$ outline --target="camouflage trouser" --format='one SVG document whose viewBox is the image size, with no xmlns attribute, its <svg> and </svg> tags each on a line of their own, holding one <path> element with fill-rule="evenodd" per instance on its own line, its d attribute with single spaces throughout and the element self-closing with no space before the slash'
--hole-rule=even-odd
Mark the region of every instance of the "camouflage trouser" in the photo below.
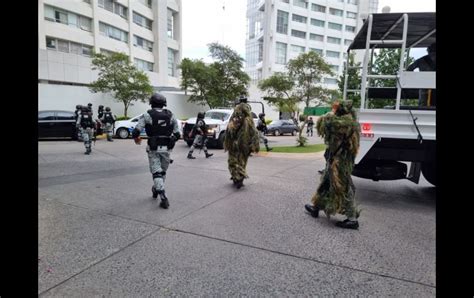
<svg viewBox="0 0 474 298">
<path fill-rule="evenodd" d="M 249 178 L 246 172 L 246 167 L 248 159 L 249 156 L 240 151 L 235 152 L 229 151 L 228 160 L 228 166 L 231 176 L 232 180 L 241 180 L 245 178 Z"/>
<path fill-rule="evenodd" d="M 112 139 L 113 135 L 113 124 L 111 123 L 105 123 L 105 126 L 104 131 L 105 131 L 107 135 L 107 139 L 110 140 Z"/>
<path fill-rule="evenodd" d="M 189 154 L 192 154 L 196 147 L 201 146 L 202 146 L 202 150 L 206 153 L 207 153 L 207 138 L 203 138 L 205 137 L 201 135 L 196 135 L 194 139 L 193 143 L 189 152 Z"/>
<path fill-rule="evenodd" d="M 307 136 L 310 136 L 310 133 L 312 137 L 313 135 L 313 126 L 308 126 L 307 129 L 306 134 L 307 132 Z"/>
<path fill-rule="evenodd" d="M 259 141 L 264 143 L 265 146 L 269 145 L 268 144 L 268 140 L 265 136 L 265 135 L 263 131 L 258 131 L 258 133 Z"/>
<path fill-rule="evenodd" d="M 158 146 L 158 150 L 150 150 L 148 145 L 146 150 L 147 150 L 149 162 L 150 171 L 152 175 L 155 189 L 158 191 L 164 191 L 164 184 L 166 176 L 166 172 L 169 166 L 170 162 L 170 154 L 166 146 Z"/>
<path fill-rule="evenodd" d="M 91 149 L 91 144 L 93 137 L 94 132 L 93 128 L 87 127 L 89 128 L 80 128 L 82 136 L 82 138 L 84 142 L 85 148 L 89 150 Z"/>
<path fill-rule="evenodd" d="M 351 172 L 347 172 L 335 162 L 331 166 L 327 166 L 325 171 L 321 178 L 320 183 L 315 194 L 313 196 L 311 200 L 312 204 L 324 210 L 327 216 L 329 216 L 337 213 L 345 215 L 349 218 L 357 218 L 360 212 L 357 210 L 355 202 L 355 186 L 352 181 Z"/>
</svg>

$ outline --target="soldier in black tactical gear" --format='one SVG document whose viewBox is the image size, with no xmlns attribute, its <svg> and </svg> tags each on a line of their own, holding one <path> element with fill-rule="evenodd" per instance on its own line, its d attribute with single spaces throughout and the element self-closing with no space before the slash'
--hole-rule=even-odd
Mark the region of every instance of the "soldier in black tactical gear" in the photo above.
<svg viewBox="0 0 474 298">
<path fill-rule="evenodd" d="M 74 113 L 75 114 L 75 118 L 76 124 L 78 119 L 78 118 L 81 112 L 82 106 L 80 105 L 76 105 L 76 109 Z M 79 129 L 76 129 L 76 133 L 77 139 L 78 142 L 82 142 L 82 138 L 81 133 Z"/>
<path fill-rule="evenodd" d="M 166 176 L 166 172 L 170 163 L 170 152 L 173 148 L 176 142 L 180 137 L 179 129 L 177 121 L 172 112 L 164 108 L 166 105 L 166 98 L 158 93 L 154 93 L 151 97 L 149 102 L 152 108 L 142 115 L 139 119 L 138 123 L 132 132 L 132 136 L 137 145 L 141 144 L 140 132 L 144 126 L 148 139 L 148 144 L 146 150 L 148 154 L 149 164 L 154 184 L 152 187 L 152 196 L 156 199 L 159 195 L 161 200 L 160 207 L 167 209 L 169 206 L 169 201 L 165 194 L 164 184 Z"/>
<path fill-rule="evenodd" d="M 88 103 L 87 107 L 88 109 L 91 113 L 92 114 L 93 114 L 92 105 L 92 103 Z"/>
<path fill-rule="evenodd" d="M 101 119 L 104 113 L 104 107 L 103 105 L 99 105 L 98 108 L 98 119 Z"/>
<path fill-rule="evenodd" d="M 85 154 L 88 155 L 91 153 L 91 142 L 93 137 L 94 131 L 95 125 L 94 127 L 94 122 L 92 117 L 92 113 L 89 109 L 88 107 L 83 106 L 77 120 L 76 125 L 77 128 L 80 129 L 86 150 Z"/>
<path fill-rule="evenodd" d="M 105 125 L 105 130 L 107 134 L 107 141 L 112 142 L 113 142 L 112 135 L 113 137 L 113 126 L 116 120 L 116 116 L 111 113 L 111 111 L 110 107 L 106 107 L 105 112 L 102 113 L 102 117 L 99 118 L 101 122 Z"/>
<path fill-rule="evenodd" d="M 268 145 L 268 140 L 265 136 L 265 134 L 267 131 L 267 126 L 265 120 L 265 115 L 264 113 L 260 113 L 259 116 L 258 125 L 257 123 L 257 128 L 259 136 L 259 140 L 263 142 L 265 146 L 267 151 L 270 151 L 274 149 L 270 147 Z"/>
<path fill-rule="evenodd" d="M 204 120 L 205 114 L 202 112 L 198 112 L 196 123 L 193 128 L 192 133 L 195 137 L 193 143 L 189 152 L 187 156 L 188 159 L 195 159 L 195 158 L 192 154 L 194 150 L 196 147 L 200 147 L 204 150 L 206 159 L 214 155 L 212 153 L 208 153 L 207 148 L 207 135 L 206 137 L 207 130 L 207 126 Z"/>
</svg>

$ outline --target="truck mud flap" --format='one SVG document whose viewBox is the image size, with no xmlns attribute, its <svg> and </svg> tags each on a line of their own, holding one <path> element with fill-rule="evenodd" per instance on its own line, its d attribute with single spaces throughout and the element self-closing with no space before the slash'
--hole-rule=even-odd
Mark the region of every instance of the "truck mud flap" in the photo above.
<svg viewBox="0 0 474 298">
<path fill-rule="evenodd" d="M 352 174 L 354 176 L 367 179 L 371 179 L 375 181 L 384 180 L 390 180 L 407 179 L 407 164 L 395 161 L 377 160 L 367 160 L 354 166 Z"/>
</svg>

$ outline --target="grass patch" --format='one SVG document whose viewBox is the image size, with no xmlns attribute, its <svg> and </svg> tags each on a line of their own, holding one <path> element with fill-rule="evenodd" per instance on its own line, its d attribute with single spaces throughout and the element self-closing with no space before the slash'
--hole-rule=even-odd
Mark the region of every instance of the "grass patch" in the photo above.
<svg viewBox="0 0 474 298">
<path fill-rule="evenodd" d="M 315 144 L 313 145 L 307 145 L 303 147 L 289 146 L 273 147 L 273 150 L 270 152 L 289 153 L 311 153 L 323 151 L 327 148 L 325 144 Z M 261 148 L 262 153 L 263 152 L 267 152 L 265 148 Z"/>
</svg>

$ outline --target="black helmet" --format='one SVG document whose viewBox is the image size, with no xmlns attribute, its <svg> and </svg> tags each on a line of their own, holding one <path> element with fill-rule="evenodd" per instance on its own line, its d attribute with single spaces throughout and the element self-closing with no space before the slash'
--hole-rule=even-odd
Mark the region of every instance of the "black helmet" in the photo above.
<svg viewBox="0 0 474 298">
<path fill-rule="evenodd" d="M 92 103 L 88 103 L 87 106 L 90 107 L 92 106 Z"/>
<path fill-rule="evenodd" d="M 247 103 L 247 97 L 243 95 L 241 95 L 239 99 L 239 103 Z"/>
<path fill-rule="evenodd" d="M 266 116 L 265 115 L 264 113 L 260 113 L 258 116 L 260 117 L 258 118 L 262 118 Z"/>
<path fill-rule="evenodd" d="M 167 105 L 166 99 L 162 94 L 158 93 L 154 93 L 151 97 L 149 101 L 150 105 L 153 107 L 162 107 Z"/>
<path fill-rule="evenodd" d="M 103 105 L 99 105 L 98 107 L 99 109 L 103 109 L 105 107 Z"/>
<path fill-rule="evenodd" d="M 81 111 L 84 112 L 89 111 L 89 108 L 86 106 L 81 106 Z"/>
<path fill-rule="evenodd" d="M 80 105 L 76 105 L 76 109 L 81 109 L 83 107 Z"/>
<path fill-rule="evenodd" d="M 200 119 L 206 118 L 205 117 L 205 113 L 204 112 L 200 112 L 197 114 L 197 118 Z"/>
<path fill-rule="evenodd" d="M 108 112 L 110 112 L 111 108 L 110 110 L 110 107 L 106 107 L 105 110 Z"/>
</svg>

